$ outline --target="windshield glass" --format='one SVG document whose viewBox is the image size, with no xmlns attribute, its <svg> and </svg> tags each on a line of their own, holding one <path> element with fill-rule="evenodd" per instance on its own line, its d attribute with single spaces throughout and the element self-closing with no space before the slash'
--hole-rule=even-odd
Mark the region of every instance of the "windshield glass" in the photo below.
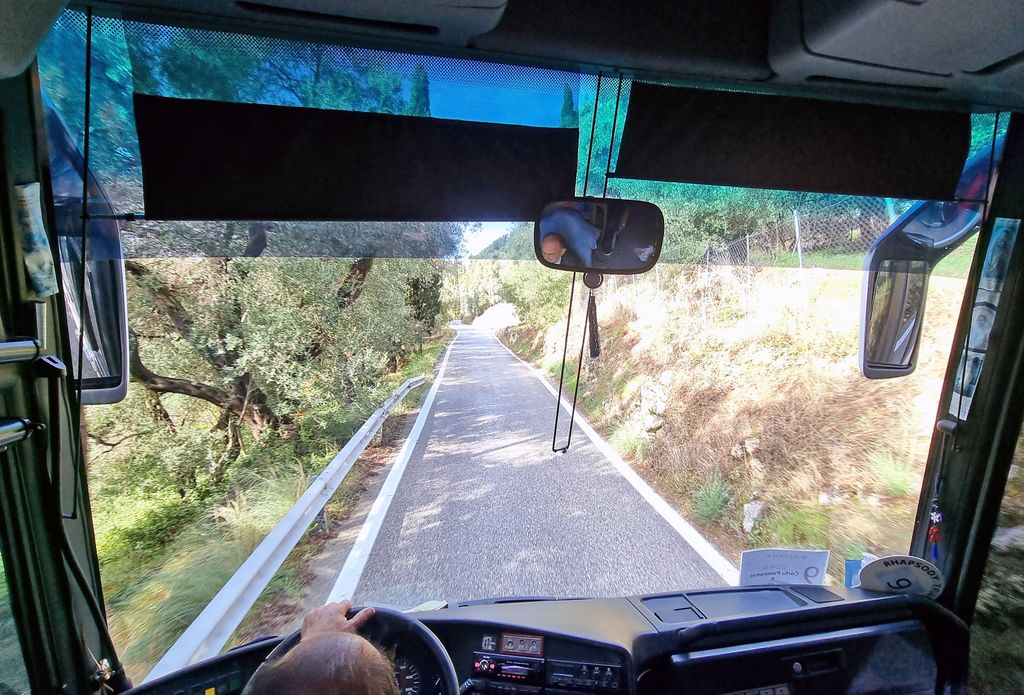
<svg viewBox="0 0 1024 695">
<path fill-rule="evenodd" d="M 543 267 L 535 260 L 529 222 L 121 222 L 126 261 L 132 385 L 123 403 L 87 408 L 89 485 L 110 628 L 133 677 L 145 674 L 375 412 L 389 417 L 236 632 L 231 643 L 293 629 L 303 612 L 332 598 L 406 607 L 437 599 L 453 602 L 500 596 L 615 596 L 736 584 L 741 551 L 769 546 L 831 550 L 823 582 L 843 585 L 846 560 L 908 551 L 938 398 L 973 250 L 972 240 L 942 261 L 932 274 L 917 370 L 908 378 L 875 382 L 860 376 L 857 351 L 864 253 L 875 239 L 918 201 L 662 183 L 615 178 L 615 144 L 630 90 L 625 79 L 172 28 L 99 18 L 94 29 L 92 169 L 116 213 L 145 215 L 132 93 L 314 107 L 580 130 L 577 193 L 656 202 L 664 212 L 666 237 L 659 265 L 640 277 L 609 277 L 595 294 L 601 356 L 582 350 L 587 296 L 570 274 Z M 81 146 L 84 116 L 84 18 L 65 12 L 39 53 L 42 87 Z M 986 157 L 998 130 L 995 115 L 976 116 L 971 152 Z M 560 376 L 565 398 L 579 388 L 570 448 L 567 411 L 553 433 Z M 389 397 L 419 374 L 427 378 L 395 404 Z"/>
</svg>

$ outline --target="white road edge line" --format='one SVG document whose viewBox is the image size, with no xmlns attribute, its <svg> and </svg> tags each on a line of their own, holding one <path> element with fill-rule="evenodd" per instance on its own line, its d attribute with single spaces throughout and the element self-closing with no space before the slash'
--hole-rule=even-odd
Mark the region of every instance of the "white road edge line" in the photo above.
<svg viewBox="0 0 1024 695">
<path fill-rule="evenodd" d="M 459 336 L 459 333 L 449 344 L 436 378 L 423 402 L 418 416 L 401 450 L 367 516 L 339 574 L 326 602 L 329 603 L 352 598 L 365 568 L 381 527 L 407 465 L 430 413 L 435 396 L 443 380 L 451 351 Z"/>
<path fill-rule="evenodd" d="M 592 427 L 583 415 L 577 409 L 576 424 L 613 466 L 636 490 L 677 532 L 728 585 L 735 586 L 739 583 L 739 570 L 674 509 L 615 452 Z M 529 370 L 532 375 L 540 381 L 553 397 L 558 398 L 558 393 L 541 372 L 521 358 L 494 335 L 495 341 Z M 567 414 L 572 412 L 571 404 L 562 397 L 561 405 Z"/>
</svg>

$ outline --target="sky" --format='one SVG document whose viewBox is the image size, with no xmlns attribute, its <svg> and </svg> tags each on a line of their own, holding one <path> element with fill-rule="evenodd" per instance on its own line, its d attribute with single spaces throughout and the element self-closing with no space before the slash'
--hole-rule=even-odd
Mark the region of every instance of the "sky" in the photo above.
<svg viewBox="0 0 1024 695">
<path fill-rule="evenodd" d="M 479 253 L 490 244 L 510 231 L 514 223 L 512 222 L 482 222 L 479 230 L 468 232 L 464 237 L 464 256 L 473 256 Z"/>
</svg>

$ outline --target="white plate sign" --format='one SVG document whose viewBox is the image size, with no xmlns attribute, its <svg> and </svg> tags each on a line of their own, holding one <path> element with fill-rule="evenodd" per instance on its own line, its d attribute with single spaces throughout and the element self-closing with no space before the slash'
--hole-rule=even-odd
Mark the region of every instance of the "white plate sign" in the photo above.
<svg viewBox="0 0 1024 695">
<path fill-rule="evenodd" d="M 944 580 L 941 573 L 936 566 L 925 560 L 911 556 L 890 556 L 877 559 L 864 566 L 860 573 L 860 589 L 891 593 L 923 595 L 934 599 L 940 594 L 944 586 Z"/>
</svg>

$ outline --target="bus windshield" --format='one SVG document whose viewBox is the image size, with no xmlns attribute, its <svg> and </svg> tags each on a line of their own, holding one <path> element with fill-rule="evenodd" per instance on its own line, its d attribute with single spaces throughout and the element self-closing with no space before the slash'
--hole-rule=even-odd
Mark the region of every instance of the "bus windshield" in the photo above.
<svg viewBox="0 0 1024 695">
<path fill-rule="evenodd" d="M 122 224 L 129 316 L 131 385 L 123 402 L 85 408 L 92 511 L 111 632 L 132 677 L 144 676 L 362 425 L 408 380 L 424 374 L 427 382 L 406 394 L 239 628 L 231 643 L 295 629 L 302 613 L 332 597 L 407 608 L 430 600 L 463 601 L 500 596 L 616 596 L 736 584 L 743 550 L 780 547 L 830 551 L 818 584 L 847 583 L 846 561 L 908 551 L 937 404 L 974 248 L 970 240 L 932 272 L 917 368 L 907 379 L 876 381 L 861 376 L 857 351 L 864 254 L 874 240 L 919 201 L 630 180 L 614 177 L 618 112 L 628 102 L 629 80 L 593 75 L 183 29 L 99 17 L 93 35 L 91 168 L 114 212 L 137 217 Z M 665 215 L 665 243 L 658 266 L 641 276 L 608 277 L 595 295 L 601 355 L 581 352 L 587 295 L 570 274 L 542 267 L 534 258 L 532 224 L 522 222 L 147 221 L 132 96 L 136 94 L 308 107 L 580 130 L 576 194 L 653 201 Z M 70 10 L 62 16 L 39 52 L 42 90 L 82 146 L 85 16 Z M 974 116 L 971 153 L 989 153 L 1001 127 L 995 113 Z M 568 399 L 579 387 L 571 445 L 563 455 L 552 450 L 569 437 L 567 412 L 553 433 L 559 381 Z"/>
</svg>

